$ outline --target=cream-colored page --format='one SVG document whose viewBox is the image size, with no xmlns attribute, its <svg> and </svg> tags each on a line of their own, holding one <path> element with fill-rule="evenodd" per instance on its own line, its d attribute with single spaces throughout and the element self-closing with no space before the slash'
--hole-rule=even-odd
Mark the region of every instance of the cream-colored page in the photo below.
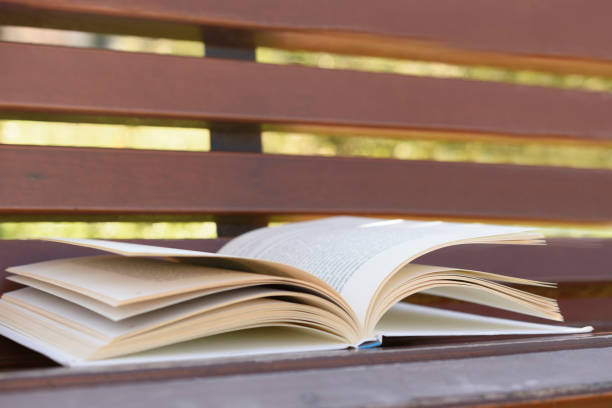
<svg viewBox="0 0 612 408">
<path fill-rule="evenodd" d="M 218 268 L 229 271 L 244 271 L 279 278 L 266 283 L 295 283 L 299 281 L 299 285 L 322 294 L 334 301 L 352 314 L 344 299 L 325 282 L 314 275 L 289 265 L 269 261 L 217 253 L 211 253 L 153 246 L 122 242 L 91 239 L 47 238 L 45 240 L 97 249 L 126 257 L 149 257 L 162 258 L 183 263 Z M 8 270 L 14 273 L 20 274 L 16 268 L 23 269 L 22 267 L 13 267 Z M 108 303 L 113 304 L 112 298 Z"/>
<path fill-rule="evenodd" d="M 442 286 L 426 290 L 422 293 L 450 298 L 502 309 L 522 314 L 545 318 L 550 318 L 540 311 L 528 306 L 524 303 L 519 301 L 514 297 L 501 295 L 498 293 L 492 293 L 477 287 L 459 286 Z M 561 317 L 555 320 L 562 321 Z"/>
<path fill-rule="evenodd" d="M 280 326 L 241 330 L 207 337 L 171 345 L 122 357 L 118 357 L 106 360 L 84 361 L 74 364 L 79 366 L 114 365 L 133 364 L 138 363 L 187 361 L 192 362 L 198 359 L 223 358 L 225 359 L 266 354 L 308 352 L 346 349 L 350 345 L 340 341 L 335 337 L 316 330 L 306 328 L 288 327 L 281 327 Z"/>
<path fill-rule="evenodd" d="M 535 316 L 558 320 L 562 318 L 558 313 L 558 306 L 555 300 L 540 296 L 501 284 L 496 281 L 502 281 L 551 287 L 548 283 L 509 277 L 481 272 L 409 263 L 401 268 L 389 279 L 385 282 L 382 289 L 378 292 L 376 303 L 369 313 L 369 327 L 376 323 L 376 319 L 380 317 L 388 307 L 397 302 L 402 298 L 417 291 L 424 293 L 458 299 Z"/>
<path fill-rule="evenodd" d="M 245 272 L 172 262 L 155 259 L 126 257 L 113 255 L 63 259 L 7 268 L 9 272 L 63 287 L 86 295 L 113 306 L 121 305 L 185 293 L 210 289 L 258 284 L 278 281 L 283 279 Z"/>
<path fill-rule="evenodd" d="M 199 359 L 234 358 L 266 354 L 289 353 L 323 350 L 337 350 L 346 348 L 350 346 L 340 341 L 335 337 L 316 330 L 310 330 L 305 328 L 283 327 L 270 327 L 237 331 L 174 344 L 142 352 L 115 358 L 100 360 L 86 360 L 72 353 L 72 348 L 67 349 L 49 339 L 42 340 L 7 326 L 0 325 L 0 334 L 9 338 L 27 347 L 38 351 L 61 364 L 69 366 L 112 366 L 130 364 L 157 363 L 184 361 L 193 362 Z M 60 323 L 31 313 L 32 318 L 44 320 L 49 328 L 54 326 L 63 331 L 70 329 Z M 74 330 L 71 337 L 81 339 L 83 334 Z M 28 313 L 27 309 L 22 312 Z"/>
<path fill-rule="evenodd" d="M 36 313 L 61 322 L 91 336 L 107 342 L 120 337 L 131 335 L 158 327 L 192 316 L 219 309 L 234 304 L 262 298 L 276 294 L 278 290 L 259 287 L 239 289 L 211 295 L 184 302 L 155 311 L 116 322 L 105 318 L 87 309 L 57 297 L 33 288 L 23 288 L 7 293 L 2 297 L 3 301 L 9 302 L 30 310 Z"/>
<path fill-rule="evenodd" d="M 286 265 L 266 261 L 223 254 L 162 247 L 131 243 L 127 242 L 90 239 L 66 238 L 44 238 L 44 240 L 97 249 L 103 251 L 128 257 L 151 257 L 172 259 L 207 266 L 219 266 L 220 268 L 266 274 L 282 277 L 287 277 L 316 283 L 324 283 L 318 280 L 312 275 Z"/>
<path fill-rule="evenodd" d="M 105 303 L 60 286 L 23 276 L 15 275 L 11 275 L 7 279 L 23 285 L 31 287 L 69 301 L 73 303 L 86 308 L 113 321 L 117 321 L 186 301 L 218 292 L 224 289 L 217 289 L 197 291 L 140 302 L 128 304 L 121 306 L 111 306 Z"/>
<path fill-rule="evenodd" d="M 239 256 L 284 263 L 309 272 L 326 282 L 343 296 L 354 310 L 360 322 L 364 323 L 368 306 L 380 284 L 395 270 L 407 261 L 435 248 L 467 240 L 487 240 L 497 236 L 507 239 L 513 236 L 520 237 L 529 231 L 520 228 L 474 224 L 397 220 L 386 220 L 358 217 L 333 217 L 319 220 L 289 224 L 278 227 L 260 229 L 243 235 L 231 241 L 220 250 L 221 254 Z"/>
</svg>

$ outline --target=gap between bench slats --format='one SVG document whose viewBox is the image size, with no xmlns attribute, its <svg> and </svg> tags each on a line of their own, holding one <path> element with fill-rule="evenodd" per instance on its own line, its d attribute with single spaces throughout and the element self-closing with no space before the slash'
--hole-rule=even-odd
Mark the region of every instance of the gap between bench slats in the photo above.
<svg viewBox="0 0 612 408">
<path fill-rule="evenodd" d="M 264 123 L 324 127 L 337 129 L 363 127 L 385 131 L 417 130 L 437 134 L 447 132 L 449 137 L 482 135 L 542 139 L 562 139 L 610 142 L 612 126 L 612 94 L 452 79 L 443 79 L 265 64 L 207 58 L 194 58 L 10 43 L 0 43 L 0 58 L 3 62 L 3 74 L 0 78 L 0 107 L 5 113 L 74 114 L 183 120 L 260 122 Z"/>
<path fill-rule="evenodd" d="M 612 221 L 612 189 L 612 171 L 546 167 L 355 158 L 291 156 L 260 154 L 187 152 L 0 145 L 3 181 L 0 185 L 0 215 L 19 214 L 170 214 L 352 214 L 450 217 L 607 222 Z"/>
<path fill-rule="evenodd" d="M 391 57 L 416 58 L 471 64 L 486 64 L 557 71 L 608 74 L 612 73 L 612 52 L 606 41 L 612 34 L 607 18 L 612 12 L 612 6 L 606 1 L 583 2 L 575 0 L 533 2 L 528 0 L 488 3 L 475 0 L 463 1 L 459 4 L 440 0 L 427 2 L 394 0 L 380 0 L 374 8 L 368 0 L 345 0 L 332 2 L 289 0 L 279 3 L 272 0 L 253 3 L 245 0 L 228 0 L 221 2 L 196 0 L 175 2 L 149 1 L 134 7 L 120 0 L 110 0 L 102 3 L 90 0 L 47 2 L 12 0 L 0 5 L 0 24 L 37 26 L 98 32 L 196 40 L 201 40 L 201 27 L 206 26 L 204 40 L 217 42 L 250 41 L 253 45 Z"/>
</svg>

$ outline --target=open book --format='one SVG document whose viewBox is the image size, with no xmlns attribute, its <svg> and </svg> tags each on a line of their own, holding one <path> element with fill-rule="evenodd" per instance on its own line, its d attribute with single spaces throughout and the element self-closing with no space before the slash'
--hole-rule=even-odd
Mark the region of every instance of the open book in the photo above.
<svg viewBox="0 0 612 408">
<path fill-rule="evenodd" d="M 550 286 L 554 284 L 474 271 L 409 263 L 422 254 L 445 246 L 473 243 L 506 244 L 542 244 L 539 234 L 513 227 L 473 224 L 374 219 L 357 217 L 334 217 L 255 230 L 231 240 L 217 253 L 210 253 L 90 239 L 51 239 L 56 241 L 99 249 L 111 254 L 89 257 L 54 260 L 9 268 L 9 279 L 26 287 L 4 294 L 0 302 L 0 333 L 44 354 L 65 365 L 91 365 L 174 360 L 280 352 L 372 347 L 380 344 L 384 337 L 573 333 L 591 331 L 591 327 L 577 328 L 488 317 L 449 311 L 401 302 L 412 294 L 420 292 L 482 304 L 560 322 L 562 317 L 554 300 L 523 291 L 515 285 Z"/>
</svg>

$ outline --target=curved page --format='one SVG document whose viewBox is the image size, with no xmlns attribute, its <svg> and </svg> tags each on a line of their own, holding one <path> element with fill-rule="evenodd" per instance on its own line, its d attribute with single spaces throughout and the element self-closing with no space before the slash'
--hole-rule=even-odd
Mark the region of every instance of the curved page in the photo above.
<svg viewBox="0 0 612 408">
<path fill-rule="evenodd" d="M 369 305 L 380 285 L 400 266 L 428 251 L 448 245 L 471 242 L 523 241 L 529 243 L 539 236 L 521 228 L 476 224 L 377 219 L 345 216 L 289 224 L 278 227 L 258 229 L 233 239 L 220 250 L 221 254 L 252 258 L 286 264 L 308 272 L 326 282 L 342 296 L 354 310 L 360 323 L 364 325 Z"/>
</svg>

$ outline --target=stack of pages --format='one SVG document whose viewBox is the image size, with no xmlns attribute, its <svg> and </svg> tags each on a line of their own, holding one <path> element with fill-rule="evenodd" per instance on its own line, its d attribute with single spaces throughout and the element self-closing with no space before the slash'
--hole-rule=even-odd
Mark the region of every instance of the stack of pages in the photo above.
<svg viewBox="0 0 612 408">
<path fill-rule="evenodd" d="M 402 302 L 418 292 L 481 304 L 550 320 L 561 321 L 562 317 L 554 300 L 519 290 L 516 285 L 549 286 L 554 284 L 474 271 L 410 263 L 426 252 L 450 245 L 477 243 L 500 244 L 539 244 L 543 242 L 539 235 L 519 228 L 492 225 L 374 219 L 357 217 L 335 217 L 256 230 L 233 239 L 217 253 L 210 253 L 108 241 L 81 239 L 52 239 L 63 243 L 95 248 L 108 253 L 99 256 L 54 260 L 9 268 L 9 279 L 26 287 L 4 294 L 0 302 L 0 333 L 65 365 L 102 365 L 315 350 L 374 347 L 387 337 L 575 333 L 591 331 L 591 327 L 575 328 L 551 324 L 532 323 L 454 312 Z"/>
</svg>

